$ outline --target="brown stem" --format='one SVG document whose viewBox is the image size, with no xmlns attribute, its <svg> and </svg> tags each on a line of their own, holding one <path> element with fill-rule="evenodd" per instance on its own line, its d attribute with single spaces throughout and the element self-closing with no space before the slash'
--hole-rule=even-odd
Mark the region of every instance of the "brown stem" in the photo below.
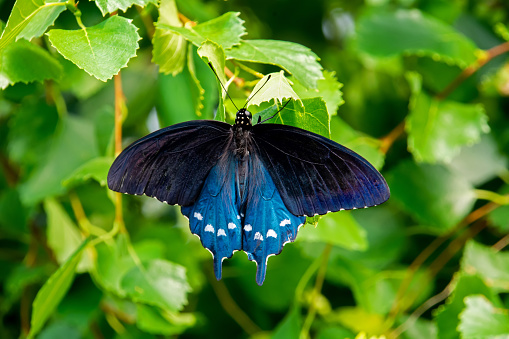
<svg viewBox="0 0 509 339">
<path fill-rule="evenodd" d="M 15 186 L 19 179 L 19 169 L 14 166 L 4 154 L 0 153 L 0 166 L 4 174 L 4 176 L 10 188 Z"/>
<path fill-rule="evenodd" d="M 121 74 L 120 72 L 114 76 L 115 109 L 115 121 L 114 125 L 115 145 L 115 156 L 117 156 L 121 153 L 122 149 L 122 132 L 123 112 L 125 108 L 125 99 L 122 88 Z M 122 197 L 121 193 L 116 192 L 115 195 L 115 221 L 119 227 L 119 232 L 126 233 L 125 225 L 123 220 L 122 201 Z"/>
<path fill-rule="evenodd" d="M 509 245 L 509 234 L 506 235 L 491 247 L 497 251 L 500 251 L 508 245 Z"/>
<path fill-rule="evenodd" d="M 405 120 L 404 120 L 399 124 L 390 132 L 385 136 L 380 139 L 381 143 L 380 147 L 380 151 L 385 155 L 395 141 L 404 133 L 405 127 Z"/>
<path fill-rule="evenodd" d="M 484 65 L 495 57 L 509 51 L 509 42 L 505 42 L 486 51 L 484 55 L 477 60 L 471 65 L 465 68 L 444 90 L 436 95 L 435 98 L 438 100 L 443 100 L 448 96 L 462 83 L 471 76 Z"/>
<path fill-rule="evenodd" d="M 229 292 L 223 281 L 218 281 L 215 277 L 213 272 L 209 269 L 207 269 L 207 277 L 222 307 L 225 311 L 249 336 L 253 336 L 258 333 L 263 332 L 249 317 L 238 305 L 232 297 Z"/>
<path fill-rule="evenodd" d="M 179 11 L 178 16 L 180 21 L 185 25 L 193 27 L 197 25 L 197 23 L 189 19 L 181 13 Z"/>
</svg>

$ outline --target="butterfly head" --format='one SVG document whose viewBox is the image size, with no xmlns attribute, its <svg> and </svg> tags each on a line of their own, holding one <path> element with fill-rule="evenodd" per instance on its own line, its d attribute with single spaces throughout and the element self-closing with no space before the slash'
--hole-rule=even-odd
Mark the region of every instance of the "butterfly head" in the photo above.
<svg viewBox="0 0 509 339">
<path fill-rule="evenodd" d="M 252 115 L 247 109 L 243 108 L 242 108 L 236 113 L 235 125 L 244 129 L 249 128 L 252 126 Z"/>
</svg>

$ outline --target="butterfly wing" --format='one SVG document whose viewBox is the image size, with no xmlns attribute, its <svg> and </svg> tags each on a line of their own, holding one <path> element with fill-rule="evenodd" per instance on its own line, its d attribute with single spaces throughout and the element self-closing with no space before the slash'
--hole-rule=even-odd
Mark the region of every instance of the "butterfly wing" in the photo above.
<svg viewBox="0 0 509 339">
<path fill-rule="evenodd" d="M 258 285 L 262 285 L 265 277 L 267 262 L 269 256 L 279 254 L 282 250 L 283 246 L 288 242 L 293 242 L 296 238 L 299 227 L 306 221 L 306 217 L 298 217 L 289 212 L 282 199 L 269 173 L 259 158 L 254 153 L 250 160 L 250 175 L 249 190 L 246 208 L 242 238 L 242 249 L 247 253 L 248 259 L 257 262 L 257 269 L 256 280 Z"/>
<path fill-rule="evenodd" d="M 241 218 L 238 211 L 239 204 L 236 198 L 236 192 L 234 176 L 235 172 L 235 163 L 232 158 L 225 162 L 221 161 L 218 165 L 214 166 L 207 177 L 199 196 L 194 204 L 181 208 L 182 214 L 188 217 L 191 231 L 194 234 L 198 235 L 204 247 L 208 249 L 212 254 L 214 259 L 214 269 L 217 280 L 221 279 L 222 273 L 222 262 L 224 258 L 230 258 L 235 250 L 241 250 Z"/>
<path fill-rule="evenodd" d="M 289 211 L 293 214 L 299 216 L 307 216 L 320 215 L 345 209 L 363 208 L 380 204 L 387 200 L 391 194 L 383 176 L 366 160 L 359 155 L 347 148 L 317 134 L 295 127 L 276 124 L 259 124 L 252 127 L 252 137 L 260 157 L 272 179 Z"/>
<path fill-rule="evenodd" d="M 125 149 L 115 160 L 109 171 L 107 180 L 109 188 L 118 192 L 139 195 L 144 194 L 170 204 L 177 204 L 184 206 L 191 204 L 196 200 L 206 179 L 207 175 L 225 151 L 231 140 L 231 125 L 222 122 L 203 120 L 199 121 L 191 121 L 170 126 L 152 133 L 138 140 Z"/>
</svg>

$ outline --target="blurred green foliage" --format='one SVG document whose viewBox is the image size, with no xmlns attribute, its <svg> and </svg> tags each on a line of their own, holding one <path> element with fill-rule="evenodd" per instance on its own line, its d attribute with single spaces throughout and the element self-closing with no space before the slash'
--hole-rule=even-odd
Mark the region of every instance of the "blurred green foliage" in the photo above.
<svg viewBox="0 0 509 339">
<path fill-rule="evenodd" d="M 509 117 L 507 113 L 509 90 L 509 4 L 500 0 L 372 0 L 270 1 L 140 0 L 60 1 L 0 0 L 0 235 L 0 337 L 75 338 L 247 337 L 256 338 L 501 338 L 509 336 L 509 255 L 505 248 L 509 243 Z M 263 77 L 273 74 L 263 94 L 250 101 L 249 110 L 265 118 L 288 98 L 294 99 L 274 122 L 294 125 L 325 135 L 360 153 L 381 170 L 391 186 L 392 198 L 382 206 L 358 211 L 344 211 L 311 220 L 300 232 L 295 244 L 289 244 L 280 255 L 270 259 L 266 281 L 260 288 L 254 281 L 255 267 L 240 251 L 224 263 L 223 281 L 214 280 L 211 257 L 189 230 L 178 208 L 145 197 L 117 196 L 106 188 L 106 175 L 117 151 L 156 128 L 192 119 L 218 119 L 232 122 L 235 112 L 206 63 L 211 62 L 236 105 L 241 107 Z"/>
</svg>

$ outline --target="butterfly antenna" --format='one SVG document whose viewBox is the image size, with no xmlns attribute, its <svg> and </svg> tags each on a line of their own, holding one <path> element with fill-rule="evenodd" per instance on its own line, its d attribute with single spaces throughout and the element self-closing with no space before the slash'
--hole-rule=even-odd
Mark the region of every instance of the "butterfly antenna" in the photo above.
<svg viewBox="0 0 509 339">
<path fill-rule="evenodd" d="M 246 108 L 251 99 L 265 86 L 271 77 L 271 74 L 269 74 L 266 80 L 260 88 L 253 94 L 249 97 L 243 107 L 244 108 Z"/>
<path fill-rule="evenodd" d="M 273 118 L 283 110 L 291 100 L 291 99 L 287 101 L 282 108 L 278 110 L 275 114 L 268 118 L 262 121 L 257 121 L 259 122 L 256 124 L 260 124 L 269 120 Z M 260 120 L 260 118 L 258 119 Z"/>
<path fill-rule="evenodd" d="M 211 63 L 209 62 L 208 64 L 210 68 L 211 68 L 219 82 L 221 86 L 226 93 L 226 94 L 234 106 L 237 110 L 237 111 L 239 110 L 230 96 L 228 92 L 222 83 Z"/>
</svg>

